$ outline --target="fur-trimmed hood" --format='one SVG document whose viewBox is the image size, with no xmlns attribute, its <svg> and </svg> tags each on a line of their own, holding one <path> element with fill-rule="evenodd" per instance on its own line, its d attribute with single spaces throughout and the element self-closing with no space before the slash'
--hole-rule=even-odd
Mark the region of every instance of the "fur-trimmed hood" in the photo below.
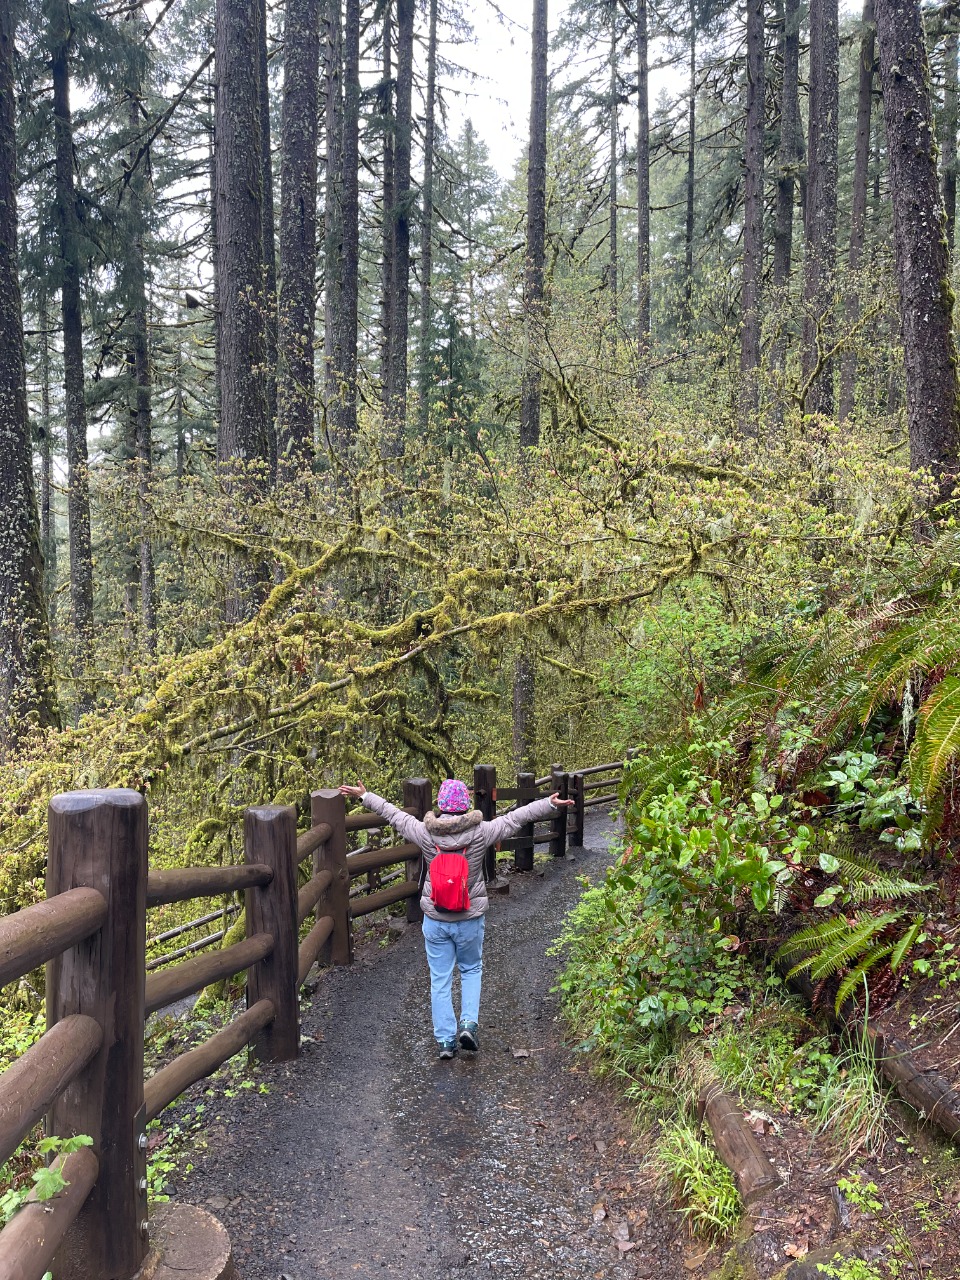
<svg viewBox="0 0 960 1280">
<path fill-rule="evenodd" d="M 461 814 L 436 814 L 429 810 L 423 819 L 423 823 L 431 837 L 436 839 L 461 835 L 472 830 L 480 825 L 483 820 L 482 814 L 477 810 L 471 810 Z"/>
</svg>

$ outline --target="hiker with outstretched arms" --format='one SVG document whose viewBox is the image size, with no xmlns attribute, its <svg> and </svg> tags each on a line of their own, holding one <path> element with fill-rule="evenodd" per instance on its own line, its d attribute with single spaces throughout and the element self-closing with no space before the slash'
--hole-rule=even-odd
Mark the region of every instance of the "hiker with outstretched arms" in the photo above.
<svg viewBox="0 0 960 1280">
<path fill-rule="evenodd" d="M 435 809 L 421 821 L 360 785 L 339 787 L 342 795 L 355 798 L 390 824 L 402 839 L 420 847 L 427 868 L 422 890 L 423 934 L 431 978 L 431 1002 L 434 1031 L 441 1059 L 452 1059 L 460 1048 L 475 1053 L 479 1048 L 479 1014 L 484 927 L 488 901 L 483 868 L 487 848 L 518 834 L 525 824 L 550 816 L 555 809 L 573 806 L 574 800 L 562 800 L 558 793 L 523 806 L 491 821 L 484 821 L 481 813 L 472 808 L 468 788 L 463 781 L 448 778 L 439 787 Z M 461 1015 L 458 1021 L 451 998 L 454 969 L 458 967 L 461 978 Z"/>
</svg>

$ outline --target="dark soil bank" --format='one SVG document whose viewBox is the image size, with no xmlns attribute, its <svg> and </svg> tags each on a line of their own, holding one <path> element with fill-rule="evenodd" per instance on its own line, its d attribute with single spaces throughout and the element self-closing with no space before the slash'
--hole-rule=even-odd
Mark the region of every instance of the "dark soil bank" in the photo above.
<svg viewBox="0 0 960 1280">
<path fill-rule="evenodd" d="M 509 896 L 494 898 L 486 930 L 481 1054 L 438 1062 L 430 1028 L 427 968 L 418 926 L 387 948 L 372 947 L 350 968 L 325 974 L 302 1023 L 306 1040 L 299 1062 L 262 1069 L 270 1094 L 247 1092 L 209 1104 L 215 1116 L 194 1171 L 176 1198 L 206 1205 L 227 1225 L 233 1241 L 240 1280 L 343 1280 L 386 1275 L 437 1280 L 464 1275 L 579 1280 L 631 1277 L 677 1280 L 685 1275 L 678 1221 L 654 1196 L 612 1098 L 561 1039 L 552 987 L 558 962 L 544 954 L 579 892 L 577 874 L 604 866 L 609 822 L 597 817 L 587 828 L 588 849 L 532 875 L 513 878 Z"/>
</svg>

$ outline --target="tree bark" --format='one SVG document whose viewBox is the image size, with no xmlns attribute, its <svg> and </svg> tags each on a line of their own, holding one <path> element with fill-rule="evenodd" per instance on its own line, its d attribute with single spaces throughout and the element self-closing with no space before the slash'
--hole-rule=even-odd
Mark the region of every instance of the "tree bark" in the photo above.
<svg viewBox="0 0 960 1280">
<path fill-rule="evenodd" d="M 955 239 L 957 183 L 958 76 L 958 50 L 960 39 L 956 30 L 950 30 L 946 35 L 944 45 L 944 100 L 941 121 L 941 152 L 942 186 L 948 245 L 952 253 Z"/>
<path fill-rule="evenodd" d="M 335 428 L 338 447 L 347 448 L 355 441 L 357 430 L 358 325 L 359 285 L 359 199 L 360 50 L 361 0 L 346 0 L 343 49 L 344 93 L 342 167 L 342 239 L 340 335 L 341 383 L 336 408 Z"/>
<path fill-rule="evenodd" d="M 850 290 L 845 308 L 847 327 L 852 331 L 860 317 L 860 298 L 855 274 L 861 269 L 865 240 L 867 195 L 871 142 L 871 124 L 875 58 L 876 30 L 874 16 L 874 0 L 864 0 L 860 49 L 858 95 L 850 237 L 848 260 Z M 843 421 L 854 412 L 858 355 L 852 345 L 842 356 L 839 416 Z"/>
<path fill-rule="evenodd" d="M 641 351 L 649 344 L 651 325 L 650 282 L 650 143 L 648 24 L 646 0 L 638 0 L 636 20 L 637 62 L 637 120 L 638 130 L 637 153 L 637 203 L 638 339 Z"/>
<path fill-rule="evenodd" d="M 697 14 L 695 0 L 691 0 L 690 7 L 688 113 L 688 129 L 684 255 L 684 288 L 681 327 L 683 333 L 688 335 L 691 323 L 694 253 L 693 249 L 694 231 L 694 199 L 696 144 L 696 110 Z"/>
<path fill-rule="evenodd" d="M 258 79 L 263 192 L 262 211 L 262 236 L 264 271 L 263 297 L 264 301 L 265 383 L 268 447 L 271 470 L 275 474 L 277 463 L 277 371 L 278 349 L 278 290 L 274 195 L 267 38 L 267 13 L 266 0 L 260 0 L 258 44 L 259 74 Z"/>
<path fill-rule="evenodd" d="M 381 181 L 381 289 L 380 308 L 381 330 L 381 399 L 384 407 L 391 402 L 392 354 L 394 319 L 394 296 L 393 292 L 395 245 L 393 218 L 394 204 L 394 89 L 392 61 L 393 57 L 393 0 L 385 0 L 382 21 L 382 76 L 378 91 L 378 112 L 382 137 Z"/>
<path fill-rule="evenodd" d="M 802 136 L 800 128 L 799 99 L 800 0 L 785 0 L 782 45 L 782 81 L 780 105 L 780 134 L 777 157 L 777 176 L 774 226 L 773 285 L 778 289 L 785 287 L 791 274 L 795 193 L 795 176 L 803 155 Z"/>
<path fill-rule="evenodd" d="M 428 428 L 430 407 L 430 389 L 432 381 L 432 276 L 433 254 L 433 174 L 434 165 L 437 27 L 438 0 L 429 0 L 429 16 L 427 58 L 427 80 L 424 125 L 424 164 L 422 194 L 421 235 L 421 287 L 419 329 L 419 419 L 421 431 L 425 434 Z"/>
<path fill-rule="evenodd" d="M 44 593 L 51 631 L 55 624 L 55 591 L 57 575 L 57 545 L 56 516 L 52 498 L 53 488 L 53 421 L 51 409 L 50 327 L 51 322 L 46 291 L 41 294 L 40 307 L 41 340 L 40 355 L 41 391 L 41 422 L 40 525 L 41 547 L 44 565 Z"/>
<path fill-rule="evenodd" d="M 340 401 L 342 354 L 341 346 L 343 186 L 343 112 L 341 0 L 326 0 L 325 81 L 325 141 L 326 161 L 325 172 L 324 261 L 324 340 L 325 396 L 328 427 L 331 436 Z"/>
<path fill-rule="evenodd" d="M 810 33 L 811 56 L 809 101 L 808 154 L 804 296 L 805 301 L 803 371 L 804 382 L 803 411 L 828 415 L 833 413 L 833 361 L 823 359 L 823 352 L 832 345 L 834 329 L 832 321 L 833 293 L 836 267 L 839 87 L 839 45 L 837 0 L 811 0 Z"/>
<path fill-rule="evenodd" d="M 386 451 L 389 456 L 403 456 L 407 401 L 409 301 L 413 58 L 415 0 L 396 0 L 397 28 L 397 77 L 394 164 L 393 259 L 390 395 L 386 405 Z"/>
<path fill-rule="evenodd" d="M 740 422 L 742 434 L 754 436 L 758 432 L 761 302 L 761 286 L 763 266 L 764 160 L 764 19 L 763 0 L 747 0 L 746 117 L 744 155 L 744 211 L 742 301 Z"/>
<path fill-rule="evenodd" d="M 545 304 L 546 174 L 547 79 L 548 30 L 547 0 L 533 0 L 532 49 L 532 80 L 527 182 L 527 226 L 524 289 L 525 357 L 521 394 L 520 446 L 524 448 L 537 445 L 540 439 L 541 349 Z"/>
<path fill-rule="evenodd" d="M 608 283 L 611 329 L 611 336 L 615 341 L 618 322 L 618 173 L 619 153 L 618 102 L 617 16 L 617 0 L 610 0 L 609 95 L 609 141 L 610 161 L 609 184 L 609 208 Z"/>
<path fill-rule="evenodd" d="M 0 4 L 0 501 L 3 505 L 3 518 L 0 522 L 0 755 L 4 756 L 22 741 L 31 724 L 49 726 L 58 723 L 43 585 L 43 573 L 27 402 L 21 302 L 18 272 L 17 239 L 14 50 L 14 25 L 10 4 Z"/>
<path fill-rule="evenodd" d="M 57 0 L 48 7 L 50 30 L 55 139 L 56 212 L 61 291 L 66 432 L 71 617 L 83 647 L 88 639 L 93 626 L 93 586 L 86 414 L 84 383 L 80 254 L 69 74 L 69 52 L 72 33 L 68 7 Z"/>
<path fill-rule="evenodd" d="M 215 144 L 217 228 L 216 253 L 220 324 L 218 381 L 220 413 L 217 447 L 220 463 L 250 463 L 259 474 L 247 476 L 258 489 L 269 466 L 269 451 L 265 370 L 263 228 L 263 168 L 260 135 L 259 54 L 260 0 L 216 0 L 216 89 Z"/>
<path fill-rule="evenodd" d="M 282 466 L 292 474 L 308 466 L 313 457 L 315 376 L 314 372 L 317 245 L 317 155 L 321 0 L 287 0 L 284 33 L 284 72 L 281 125 L 281 179 L 278 362 L 278 450 Z"/>
<path fill-rule="evenodd" d="M 140 641 L 144 651 L 151 656 L 155 652 L 156 630 L 155 585 L 153 549 L 148 530 L 148 506 L 153 454 L 152 429 L 152 396 L 145 255 L 145 177 L 143 168 L 133 163 L 127 190 L 133 236 L 127 275 L 127 289 L 130 312 L 128 327 L 128 358 L 132 382 L 130 410 L 132 442 L 131 458 L 135 472 L 139 530 L 136 578 L 140 597 Z M 140 86 L 135 84 L 130 91 L 129 113 L 131 161 L 135 161 L 140 121 Z"/>
<path fill-rule="evenodd" d="M 951 286 L 944 214 L 937 173 L 929 86 L 929 69 L 918 0 L 876 0 L 876 20 L 894 223 L 894 243 L 903 339 L 911 465 L 916 470 L 928 470 L 935 483 L 934 502 L 947 500 L 957 477 L 959 424 L 957 354 L 952 331 L 953 292 Z"/>
</svg>

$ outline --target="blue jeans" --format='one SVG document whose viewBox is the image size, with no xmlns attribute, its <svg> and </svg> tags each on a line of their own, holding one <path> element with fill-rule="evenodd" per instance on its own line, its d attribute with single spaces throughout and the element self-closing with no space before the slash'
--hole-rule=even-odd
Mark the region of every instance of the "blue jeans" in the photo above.
<svg viewBox="0 0 960 1280">
<path fill-rule="evenodd" d="M 440 921 L 424 916 L 422 929 L 431 978 L 431 1004 L 435 1038 L 439 1041 L 456 1039 L 458 1027 L 451 996 L 454 968 L 459 967 L 461 978 L 461 1016 L 463 1021 L 478 1022 L 481 986 L 482 952 L 485 923 L 485 917 L 464 920 Z"/>
</svg>

